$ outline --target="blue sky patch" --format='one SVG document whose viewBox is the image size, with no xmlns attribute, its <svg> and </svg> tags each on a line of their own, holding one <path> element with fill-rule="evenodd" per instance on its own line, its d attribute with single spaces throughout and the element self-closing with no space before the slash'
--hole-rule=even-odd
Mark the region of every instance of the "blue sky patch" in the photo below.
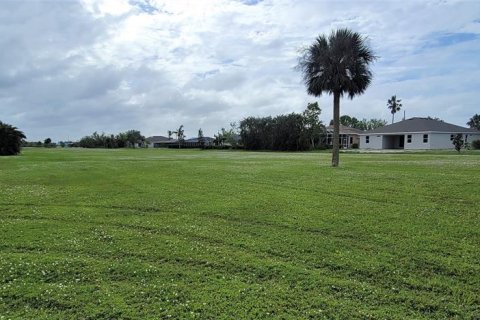
<svg viewBox="0 0 480 320">
<path fill-rule="evenodd" d="M 436 35 L 427 43 L 426 47 L 442 47 L 449 46 L 464 42 L 471 41 L 478 39 L 479 39 L 479 35 L 474 33 L 448 33 L 446 34 L 442 34 Z"/>
<path fill-rule="evenodd" d="M 246 5 L 256 5 L 264 0 L 241 0 L 239 1 Z"/>
<path fill-rule="evenodd" d="M 154 14 L 160 11 L 157 8 L 149 2 L 151 1 L 149 0 L 142 0 L 144 1 L 138 0 L 131 0 L 128 2 L 132 5 L 136 6 L 146 13 L 150 14 Z"/>
</svg>

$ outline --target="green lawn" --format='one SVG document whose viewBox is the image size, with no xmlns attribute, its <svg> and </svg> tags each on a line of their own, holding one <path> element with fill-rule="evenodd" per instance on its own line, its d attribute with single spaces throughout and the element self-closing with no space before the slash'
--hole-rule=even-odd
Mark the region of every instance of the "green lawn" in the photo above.
<svg viewBox="0 0 480 320">
<path fill-rule="evenodd" d="M 161 319 L 165 318 L 234 319 L 274 318 L 283 319 L 440 319 L 445 318 L 480 319 L 480 152 L 458 155 L 453 152 L 401 154 L 341 154 L 341 168 L 331 169 L 329 153 L 281 153 L 180 150 L 92 150 L 26 149 L 19 157 L 0 157 L 0 319 Z"/>
</svg>

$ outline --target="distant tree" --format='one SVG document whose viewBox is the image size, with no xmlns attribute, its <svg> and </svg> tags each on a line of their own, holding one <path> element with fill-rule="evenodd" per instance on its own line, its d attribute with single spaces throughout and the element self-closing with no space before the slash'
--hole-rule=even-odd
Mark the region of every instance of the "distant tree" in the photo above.
<svg viewBox="0 0 480 320">
<path fill-rule="evenodd" d="M 305 119 L 303 114 L 292 113 L 287 115 L 280 115 L 273 118 L 269 117 L 258 118 L 252 117 L 247 118 L 241 121 L 239 127 L 241 140 L 246 150 L 267 150 L 290 151 L 297 151 L 308 150 L 310 147 L 310 142 L 309 133 L 305 124 Z"/>
<path fill-rule="evenodd" d="M 173 132 L 170 130 L 168 130 L 168 139 L 170 140 L 172 136 Z"/>
<path fill-rule="evenodd" d="M 26 137 L 22 131 L 18 130 L 18 128 L 0 121 L 0 156 L 15 155 L 19 154 L 21 150 L 21 146 L 23 142 Z"/>
<path fill-rule="evenodd" d="M 303 114 L 290 113 L 292 114 L 282 115 L 273 118 L 273 123 L 271 131 L 271 150 L 288 151 L 299 151 L 308 150 L 311 146 L 310 133 L 305 125 L 305 119 Z"/>
<path fill-rule="evenodd" d="M 317 101 L 313 103 L 308 103 L 306 110 L 304 110 L 303 115 L 307 132 L 310 142 L 311 148 L 314 149 L 315 147 L 315 141 L 319 141 L 320 137 L 324 132 L 324 127 L 320 119 L 321 110 Z"/>
<path fill-rule="evenodd" d="M 453 144 L 455 148 L 459 153 L 461 149 L 464 145 L 463 135 L 461 134 L 457 134 L 452 141 Z"/>
<path fill-rule="evenodd" d="M 479 114 L 475 114 L 467 123 L 468 126 L 469 124 L 469 127 L 475 129 L 480 130 L 480 116 Z"/>
<path fill-rule="evenodd" d="M 201 127 L 198 131 L 198 143 L 200 147 L 200 148 L 204 149 L 205 147 L 205 138 L 202 130 Z"/>
<path fill-rule="evenodd" d="M 240 122 L 240 135 L 242 142 L 246 149 L 251 150 L 267 150 L 271 149 L 271 141 L 273 121 L 272 117 L 264 117 L 260 118 L 254 117 L 247 117 Z"/>
<path fill-rule="evenodd" d="M 362 130 L 373 130 L 377 128 L 385 126 L 387 123 L 388 122 L 382 119 L 377 119 L 373 118 L 368 120 L 364 118 L 357 123 L 355 128 Z"/>
<path fill-rule="evenodd" d="M 340 125 L 352 128 L 357 128 L 359 121 L 357 118 L 348 116 L 349 115 L 342 115 L 340 118 Z M 330 121 L 330 125 L 333 125 L 334 122 L 333 119 Z"/>
<path fill-rule="evenodd" d="M 135 148 L 135 145 L 139 143 L 143 143 L 145 141 L 145 137 L 141 135 L 141 132 L 137 130 L 128 130 L 125 134 L 126 139 L 129 145 L 130 146 L 134 148 Z"/>
<path fill-rule="evenodd" d="M 237 125 L 235 122 L 231 122 L 233 123 L 230 123 L 230 129 L 221 128 L 220 132 L 213 136 L 217 138 L 217 144 L 215 145 L 223 145 L 226 143 L 230 146 L 234 148 L 238 147 L 239 138 L 239 134 Z"/>
<path fill-rule="evenodd" d="M 60 147 L 64 148 L 66 145 L 67 144 L 63 141 L 59 141 L 58 143 L 60 146 Z"/>
<path fill-rule="evenodd" d="M 177 136 L 178 143 L 178 147 L 180 148 L 184 141 L 186 136 L 184 134 L 184 127 L 185 126 L 181 125 L 180 126 L 176 132 L 175 132 Z"/>
<path fill-rule="evenodd" d="M 396 95 L 393 95 L 389 100 L 388 98 L 387 104 L 388 110 L 389 108 L 392 115 L 392 125 L 394 122 L 394 116 L 396 112 L 400 111 L 401 107 L 402 107 L 401 100 L 399 99 L 397 99 Z"/>
<path fill-rule="evenodd" d="M 333 95 L 333 123 L 334 127 L 332 161 L 332 166 L 336 168 L 339 164 L 339 142 L 340 110 L 340 99 L 344 94 L 348 94 L 351 99 L 355 96 L 363 93 L 371 82 L 372 77 L 372 73 L 369 66 L 376 58 L 363 37 L 359 34 L 348 29 L 339 29 L 332 32 L 328 37 L 324 35 L 319 36 L 313 44 L 308 48 L 300 59 L 299 66 L 303 73 L 304 81 L 307 87 L 307 92 L 315 96 L 321 96 L 323 92 Z"/>
<path fill-rule="evenodd" d="M 50 147 L 50 146 L 52 142 L 53 141 L 49 138 L 46 138 L 44 141 L 44 146 L 46 147 Z"/>
<path fill-rule="evenodd" d="M 213 142 L 215 146 L 223 146 L 224 144 L 226 139 L 225 138 L 221 132 L 216 133 L 218 134 L 214 134 L 214 138 Z M 225 129 L 223 128 L 222 128 L 223 130 Z"/>
<path fill-rule="evenodd" d="M 126 133 L 120 133 L 115 136 L 116 147 L 120 148 L 124 148 L 128 146 L 129 142 L 128 143 L 128 138 Z"/>
</svg>

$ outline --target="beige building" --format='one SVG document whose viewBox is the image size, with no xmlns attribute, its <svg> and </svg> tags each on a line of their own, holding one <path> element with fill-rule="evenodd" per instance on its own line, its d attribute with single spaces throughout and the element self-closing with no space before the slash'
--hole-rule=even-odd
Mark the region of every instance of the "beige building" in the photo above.
<svg viewBox="0 0 480 320">
<path fill-rule="evenodd" d="M 340 143 L 340 147 L 346 149 L 352 148 L 355 144 L 358 148 L 360 141 L 360 136 L 364 131 L 355 128 L 351 128 L 346 126 L 340 125 L 339 136 Z M 333 146 L 333 125 L 326 127 L 326 142 L 328 146 Z"/>
</svg>

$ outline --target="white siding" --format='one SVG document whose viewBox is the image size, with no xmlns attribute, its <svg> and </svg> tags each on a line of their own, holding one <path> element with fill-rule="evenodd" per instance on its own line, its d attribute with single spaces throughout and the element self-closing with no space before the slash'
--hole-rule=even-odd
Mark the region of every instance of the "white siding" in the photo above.
<svg viewBox="0 0 480 320">
<path fill-rule="evenodd" d="M 467 141 L 467 142 L 471 144 L 472 142 L 476 140 L 480 140 L 480 134 L 468 134 Z"/>
<path fill-rule="evenodd" d="M 439 133 L 435 134 L 431 134 L 432 137 L 431 142 L 431 149 L 452 149 L 455 147 L 454 146 L 451 140 L 450 141 L 451 134 L 447 133 Z M 456 135 L 455 133 L 454 136 Z"/>
<path fill-rule="evenodd" d="M 382 140 L 382 135 L 378 135 L 374 134 L 376 135 L 369 135 L 369 143 L 366 143 L 366 137 L 368 137 L 364 135 L 360 136 L 360 148 L 363 149 L 382 149 L 383 145 Z"/>
<path fill-rule="evenodd" d="M 412 138 L 411 143 L 408 143 L 408 134 L 405 135 L 405 149 L 408 150 L 415 150 L 430 149 L 431 147 L 432 138 L 433 134 L 429 133 L 428 134 L 428 142 L 424 144 L 423 139 L 424 133 L 413 133 L 411 134 Z"/>
<path fill-rule="evenodd" d="M 431 150 L 432 149 L 454 149 L 454 146 L 451 140 L 451 134 L 442 134 L 438 133 L 436 134 L 432 134 Z M 475 140 L 480 140 L 480 135 L 473 134 L 463 134 L 463 139 L 470 143 Z M 457 134 L 453 134 L 454 136 Z"/>
<path fill-rule="evenodd" d="M 405 150 L 442 149 L 453 149 L 454 147 L 450 138 L 452 133 L 413 133 L 411 134 L 405 134 L 404 147 Z M 398 137 L 402 134 L 390 135 L 377 135 L 369 135 L 369 142 L 367 145 L 365 135 L 360 136 L 360 149 L 389 149 L 393 148 L 398 149 L 399 147 L 398 143 L 399 143 Z M 464 133 L 463 139 L 468 141 L 470 143 L 475 140 L 480 140 L 480 134 L 468 134 L 467 138 Z M 428 134 L 428 142 L 424 143 L 424 134 Z M 408 135 L 411 135 L 411 143 L 408 142 Z"/>
</svg>

